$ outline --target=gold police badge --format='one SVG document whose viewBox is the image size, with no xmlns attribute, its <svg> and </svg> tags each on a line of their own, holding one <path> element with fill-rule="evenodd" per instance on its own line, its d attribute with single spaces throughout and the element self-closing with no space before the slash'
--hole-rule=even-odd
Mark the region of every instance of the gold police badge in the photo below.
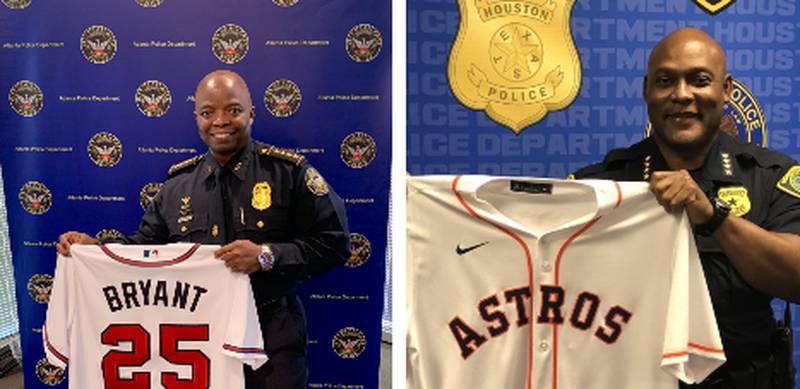
<svg viewBox="0 0 800 389">
<path fill-rule="evenodd" d="M 48 304 L 51 293 L 53 281 L 53 277 L 47 274 L 34 274 L 29 280 L 27 284 L 27 290 L 32 299 L 38 303 L 43 304 Z"/>
<path fill-rule="evenodd" d="M 140 191 L 140 204 L 142 209 L 146 211 L 149 206 L 157 195 L 163 186 L 163 183 L 157 182 L 147 183 Z"/>
<path fill-rule="evenodd" d="M 360 62 L 370 62 L 378 55 L 382 46 L 382 38 L 379 30 L 371 24 L 364 23 L 354 26 L 347 35 L 345 42 L 345 47 L 348 54 L 353 61 Z"/>
<path fill-rule="evenodd" d="M 87 151 L 91 160 L 97 165 L 101 167 L 113 167 L 121 160 L 122 154 L 122 145 L 118 138 L 113 134 L 106 132 L 101 132 L 94 135 L 90 140 L 87 146 Z"/>
<path fill-rule="evenodd" d="M 518 134 L 525 128 L 541 120 L 550 111 L 559 110 L 568 107 L 577 95 L 581 82 L 581 64 L 570 29 L 570 16 L 575 0 L 458 0 L 461 17 L 458 32 L 450 54 L 448 66 L 448 78 L 452 92 L 463 105 L 473 109 L 486 111 L 487 116 Z"/>
<path fill-rule="evenodd" d="M 159 117 L 164 115 L 168 110 L 171 104 L 171 95 L 169 90 L 165 84 L 156 80 L 147 80 L 138 87 L 135 94 L 135 100 L 137 107 L 141 113 L 148 117 Z"/>
<path fill-rule="evenodd" d="M 11 9 L 23 9 L 29 6 L 30 5 L 32 0 L 4 0 L 2 1 L 4 5 Z"/>
<path fill-rule="evenodd" d="M 313 193 L 318 196 L 322 196 L 329 193 L 329 187 L 327 183 L 321 175 L 316 169 L 312 167 L 308 167 L 305 173 L 305 180 L 307 188 Z"/>
<path fill-rule="evenodd" d="M 255 184 L 252 190 L 252 195 L 251 204 L 254 209 L 258 210 L 263 211 L 267 209 L 271 206 L 271 188 L 268 182 L 264 181 Z"/>
<path fill-rule="evenodd" d="M 376 144 L 374 140 L 370 135 L 363 132 L 358 131 L 348 135 L 342 142 L 340 148 L 340 157 L 350 168 L 363 168 L 370 164 L 374 159 L 376 155 Z"/>
<path fill-rule="evenodd" d="M 9 102 L 13 110 L 18 114 L 25 117 L 32 117 L 39 113 L 43 107 L 43 93 L 37 84 L 27 80 L 21 80 L 13 85 L 8 94 Z"/>
<path fill-rule="evenodd" d="M 369 240 L 363 235 L 359 233 L 350 233 L 351 248 L 350 251 L 351 255 L 345 264 L 348 267 L 354 268 L 363 265 L 368 259 L 371 253 L 371 245 Z"/>
<path fill-rule="evenodd" d="M 83 55 L 89 62 L 96 64 L 104 64 L 112 60 L 117 51 L 117 41 L 113 32 L 105 26 L 99 25 L 92 25 L 84 30 L 80 39 L 80 48 Z"/>
<path fill-rule="evenodd" d="M 244 58 L 249 49 L 249 37 L 245 30 L 241 27 L 235 24 L 226 24 L 219 27 L 215 32 L 212 38 L 212 51 L 217 58 L 224 63 L 231 64 L 238 62 Z"/>
<path fill-rule="evenodd" d="M 731 213 L 741 217 L 749 212 L 751 208 L 750 200 L 748 196 L 748 192 L 746 188 L 742 186 L 737 186 L 735 187 L 723 187 L 717 190 L 717 197 L 729 205 L 731 209 Z"/>
<path fill-rule="evenodd" d="M 66 376 L 65 370 L 48 362 L 46 358 L 43 358 L 38 361 L 35 368 L 37 377 L 39 378 L 42 383 L 51 386 L 55 386 L 63 382 Z"/>
<path fill-rule="evenodd" d="M 715 15 L 719 13 L 735 2 L 735 0 L 693 0 L 699 7 L 711 15 Z"/>
<path fill-rule="evenodd" d="M 29 181 L 22 186 L 19 193 L 19 200 L 24 210 L 29 213 L 35 215 L 39 215 L 48 211 L 52 204 L 52 195 L 49 189 L 42 183 L 35 181 Z"/>
<path fill-rule="evenodd" d="M 783 191 L 793 196 L 800 198 L 800 166 L 796 165 L 790 168 L 778 182 L 776 185 L 778 189 Z"/>
<path fill-rule="evenodd" d="M 345 327 L 337 332 L 334 336 L 332 342 L 332 346 L 337 355 L 344 359 L 354 359 L 361 355 L 365 349 L 366 345 L 366 339 L 364 333 L 360 330 L 354 327 Z"/>
<path fill-rule="evenodd" d="M 284 7 L 289 7 L 294 5 L 298 3 L 300 1 L 298 0 L 272 0 L 273 3 L 279 6 Z"/>
<path fill-rule="evenodd" d="M 290 116 L 296 112 L 300 105 L 302 97 L 299 89 L 295 83 L 287 79 L 281 79 L 272 82 L 267 88 L 264 94 L 264 102 L 265 106 L 272 115 L 276 117 L 286 117 Z"/>
<path fill-rule="evenodd" d="M 152 8 L 160 6 L 163 2 L 163 0 L 136 0 L 137 4 L 145 8 Z"/>
<path fill-rule="evenodd" d="M 123 237 L 122 233 L 119 231 L 115 229 L 101 229 L 95 236 L 95 238 L 99 240 L 114 239 L 118 239 Z"/>
</svg>

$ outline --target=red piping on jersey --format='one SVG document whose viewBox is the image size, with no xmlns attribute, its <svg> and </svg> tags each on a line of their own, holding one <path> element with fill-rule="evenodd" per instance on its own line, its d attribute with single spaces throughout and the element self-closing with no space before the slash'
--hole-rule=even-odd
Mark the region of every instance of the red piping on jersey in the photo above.
<svg viewBox="0 0 800 389">
<path fill-rule="evenodd" d="M 67 364 L 69 363 L 69 359 L 58 351 L 55 348 L 50 342 L 48 337 L 46 323 L 43 328 L 44 330 L 45 343 L 49 351 L 60 360 L 64 363 Z"/>
<path fill-rule="evenodd" d="M 173 265 L 181 262 L 187 259 L 194 254 L 195 251 L 200 247 L 200 243 L 196 243 L 185 253 L 175 258 L 168 260 L 148 262 L 123 257 L 114 253 L 103 244 L 99 244 L 99 246 L 104 253 L 113 259 L 124 264 L 141 267 L 159 267 Z"/>
<path fill-rule="evenodd" d="M 566 249 L 578 236 L 582 234 L 601 219 L 602 215 L 591 220 L 568 238 L 560 248 L 557 254 L 555 262 L 555 286 L 560 286 L 560 277 L 559 279 L 561 259 Z M 557 367 L 558 363 L 558 324 L 552 324 L 553 330 L 553 352 L 552 375 L 552 388 L 555 389 L 558 387 L 558 371 Z M 622 193 L 619 184 L 615 181 L 613 181 L 617 190 L 617 201 L 614 207 L 615 210 L 622 203 Z"/>
<path fill-rule="evenodd" d="M 532 354 L 534 333 L 533 329 L 534 325 L 533 316 L 534 312 L 533 305 L 533 284 L 532 261 L 532 256 L 529 248 L 522 238 L 509 229 L 493 222 L 477 214 L 469 205 L 460 194 L 457 189 L 458 182 L 462 176 L 460 175 L 455 177 L 451 184 L 451 188 L 454 194 L 464 208 L 473 216 L 480 220 L 489 224 L 503 232 L 519 243 L 525 253 L 529 288 L 531 294 L 530 301 L 530 310 L 531 318 L 529 328 L 529 338 L 527 384 L 527 389 L 532 389 L 533 356 Z"/>
<path fill-rule="evenodd" d="M 249 348 L 236 346 L 228 344 L 223 344 L 223 349 L 239 353 L 248 353 L 265 354 L 265 353 L 264 349 L 258 348 Z"/>
</svg>

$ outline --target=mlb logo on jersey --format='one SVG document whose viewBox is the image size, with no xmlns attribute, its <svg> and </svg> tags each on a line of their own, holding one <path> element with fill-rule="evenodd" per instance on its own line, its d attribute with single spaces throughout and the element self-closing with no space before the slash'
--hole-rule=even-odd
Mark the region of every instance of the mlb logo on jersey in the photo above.
<svg viewBox="0 0 800 389">
<path fill-rule="evenodd" d="M 143 255 L 145 258 L 156 257 L 158 256 L 158 250 L 152 250 L 146 249 L 143 251 Z"/>
</svg>

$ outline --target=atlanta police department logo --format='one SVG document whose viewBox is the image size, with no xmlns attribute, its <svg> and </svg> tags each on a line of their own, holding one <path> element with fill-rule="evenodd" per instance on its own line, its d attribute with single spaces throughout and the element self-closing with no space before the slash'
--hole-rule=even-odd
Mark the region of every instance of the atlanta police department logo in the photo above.
<svg viewBox="0 0 800 389">
<path fill-rule="evenodd" d="M 366 343 L 366 339 L 364 333 L 359 329 L 352 327 L 345 327 L 337 332 L 334 336 L 332 342 L 332 346 L 337 355 L 344 359 L 354 359 L 361 355 L 365 349 Z"/>
<path fill-rule="evenodd" d="M 22 186 L 19 193 L 19 200 L 24 210 L 33 215 L 39 215 L 48 211 L 52 204 L 52 195 L 49 189 L 42 183 L 35 181 L 29 181 Z"/>
<path fill-rule="evenodd" d="M 136 0 L 137 4 L 145 8 L 154 8 L 160 6 L 163 2 L 163 0 Z"/>
<path fill-rule="evenodd" d="M 104 64 L 113 59 L 117 51 L 117 41 L 115 36 L 111 30 L 104 26 L 100 25 L 93 25 L 84 30 L 81 36 L 80 43 L 81 52 L 88 61 L 95 64 Z"/>
<path fill-rule="evenodd" d="M 368 239 L 363 235 L 359 233 L 350 233 L 351 248 L 350 251 L 351 255 L 345 264 L 346 266 L 355 268 L 364 264 L 368 259 L 371 253 L 371 245 Z"/>
<path fill-rule="evenodd" d="M 699 7 L 711 15 L 715 15 L 721 12 L 729 6 L 733 4 L 736 0 L 693 0 Z"/>
<path fill-rule="evenodd" d="M 739 139 L 748 143 L 754 143 L 766 148 L 768 138 L 767 127 L 762 108 L 751 92 L 740 82 L 734 79 L 732 83 L 733 87 L 731 93 L 731 97 L 724 109 L 724 114 L 720 123 L 720 131 Z M 652 128 L 652 123 L 648 121 L 645 128 L 645 137 L 651 136 Z"/>
<path fill-rule="evenodd" d="M 354 26 L 347 35 L 345 45 L 346 50 L 351 59 L 357 62 L 370 62 L 379 54 L 382 44 L 382 40 L 380 32 L 373 25 L 364 23 Z"/>
<path fill-rule="evenodd" d="M 272 82 L 267 88 L 264 94 L 264 102 L 265 106 L 272 115 L 276 117 L 286 117 L 290 116 L 296 112 L 300 105 L 302 96 L 299 89 L 295 83 L 287 79 L 281 79 Z"/>
<path fill-rule="evenodd" d="M 37 84 L 27 80 L 21 80 L 14 84 L 10 90 L 8 96 L 9 102 L 13 110 L 18 114 L 25 117 L 30 117 L 34 116 L 40 112 L 43 106 L 43 93 Z"/>
<path fill-rule="evenodd" d="M 119 231 L 115 229 L 101 229 L 95 236 L 97 240 L 115 239 L 119 239 L 123 237 L 122 233 Z"/>
<path fill-rule="evenodd" d="M 368 165 L 374 160 L 376 153 L 376 145 L 374 140 L 370 135 L 363 132 L 355 132 L 350 134 L 342 141 L 340 149 L 340 157 L 350 168 L 362 168 Z"/>
<path fill-rule="evenodd" d="M 53 277 L 47 274 L 34 274 L 29 280 L 27 284 L 27 290 L 32 299 L 38 303 L 43 304 L 48 304 L 51 293 L 53 281 Z"/>
<path fill-rule="evenodd" d="M 226 24 L 219 27 L 215 32 L 212 38 L 212 49 L 215 56 L 221 61 L 227 64 L 232 64 L 238 62 L 244 58 L 249 49 L 249 38 L 245 30 L 241 27 L 235 24 Z"/>
<path fill-rule="evenodd" d="M 148 80 L 141 84 L 137 89 L 135 95 L 135 100 L 137 107 L 141 113 L 148 117 L 159 117 L 164 115 L 168 110 L 171 104 L 171 95 L 169 90 L 165 84 L 156 80 Z"/>
<path fill-rule="evenodd" d="M 113 167 L 119 162 L 122 156 L 122 145 L 118 138 L 113 134 L 106 132 L 102 132 L 94 135 L 90 140 L 87 146 L 87 150 L 90 158 L 95 164 L 101 167 Z"/>
<path fill-rule="evenodd" d="M 36 367 L 36 373 L 41 382 L 47 385 L 51 386 L 55 386 L 59 384 L 64 381 L 66 375 L 65 370 L 49 363 L 46 358 L 43 358 L 37 362 Z"/>
<path fill-rule="evenodd" d="M 163 183 L 157 182 L 152 182 L 147 184 L 141 189 L 140 194 L 140 204 L 142 209 L 146 211 L 149 206 L 152 202 L 163 186 Z"/>
<path fill-rule="evenodd" d="M 31 0 L 4 0 L 2 1 L 4 5 L 11 9 L 23 9 L 27 7 L 31 4 Z"/>
<path fill-rule="evenodd" d="M 273 3 L 279 6 L 284 7 L 289 7 L 294 5 L 298 3 L 300 1 L 298 0 L 272 0 Z"/>
</svg>

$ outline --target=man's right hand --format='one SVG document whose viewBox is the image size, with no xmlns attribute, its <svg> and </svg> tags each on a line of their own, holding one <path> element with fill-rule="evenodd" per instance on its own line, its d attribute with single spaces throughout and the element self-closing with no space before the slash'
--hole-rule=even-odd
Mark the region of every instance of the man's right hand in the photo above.
<svg viewBox="0 0 800 389">
<path fill-rule="evenodd" d="M 68 257 L 71 256 L 70 251 L 70 246 L 73 244 L 98 244 L 100 241 L 84 233 L 75 231 L 69 231 L 59 236 L 59 241 L 57 245 L 57 250 L 58 254 Z"/>
</svg>

